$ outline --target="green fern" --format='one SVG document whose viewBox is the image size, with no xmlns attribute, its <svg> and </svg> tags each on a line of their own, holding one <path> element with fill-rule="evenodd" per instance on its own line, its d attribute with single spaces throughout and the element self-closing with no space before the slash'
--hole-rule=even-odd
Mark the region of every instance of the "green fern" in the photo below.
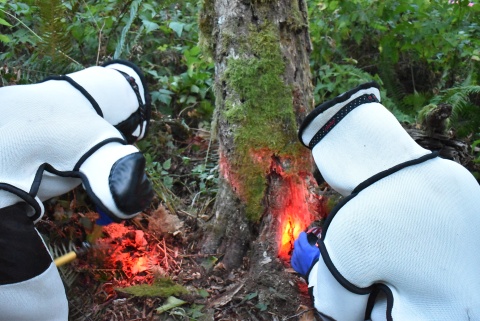
<svg viewBox="0 0 480 321">
<path fill-rule="evenodd" d="M 66 20 L 67 14 L 66 9 L 62 4 L 62 0 L 37 0 L 36 4 L 39 10 L 39 20 L 41 23 L 39 27 L 39 33 L 42 40 L 39 45 L 39 52 L 51 60 L 52 65 L 56 65 L 65 66 L 69 58 L 68 54 L 72 46 Z"/>
<path fill-rule="evenodd" d="M 459 137 L 464 137 L 473 134 L 480 134 L 480 107 L 479 103 L 480 99 L 474 100 L 475 96 L 480 96 L 480 86 L 474 85 L 467 84 L 444 90 L 431 101 L 435 104 L 440 103 L 446 103 L 452 105 L 451 126 L 455 128 L 456 132 Z"/>
<path fill-rule="evenodd" d="M 134 21 L 138 14 L 138 10 L 143 0 L 135 0 L 131 2 L 130 7 L 130 14 L 128 19 L 123 29 L 122 30 L 120 38 L 118 42 L 115 50 L 114 57 L 116 59 L 121 57 L 123 52 L 125 48 L 125 43 L 127 38 L 127 34 L 130 30 L 132 26 L 133 21 Z"/>
<path fill-rule="evenodd" d="M 392 100 L 399 109 L 404 110 L 408 108 L 404 103 L 403 98 L 406 94 L 404 87 L 399 80 L 394 68 L 394 63 L 393 65 L 391 61 L 381 57 L 379 64 L 378 72 L 383 82 L 383 86 L 384 90 L 388 93 L 388 97 Z"/>
</svg>

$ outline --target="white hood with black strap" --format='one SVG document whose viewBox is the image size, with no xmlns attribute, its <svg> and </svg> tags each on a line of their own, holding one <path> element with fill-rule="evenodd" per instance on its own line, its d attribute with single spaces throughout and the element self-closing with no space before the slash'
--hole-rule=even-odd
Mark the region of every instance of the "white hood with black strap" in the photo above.
<svg viewBox="0 0 480 321">
<path fill-rule="evenodd" d="M 452 161 L 443 159 L 418 145 L 389 111 L 381 105 L 378 85 L 373 82 L 364 84 L 317 107 L 305 120 L 300 129 L 299 138 L 304 145 L 311 149 L 316 165 L 326 182 L 345 197 L 332 211 L 326 221 L 319 245 L 321 258 L 310 274 L 309 283 L 313 288 L 315 306 L 325 319 L 340 320 L 480 320 L 480 279 L 477 274 L 480 268 L 480 187 L 472 175 L 460 165 Z"/>
<path fill-rule="evenodd" d="M 150 115 L 150 99 L 142 72 L 133 64 L 126 61 L 114 60 L 102 66 L 96 66 L 66 75 L 49 77 L 39 84 L 11 86 L 0 88 L 0 158 L 0 209 L 24 201 L 33 208 L 31 218 L 36 222 L 43 214 L 43 201 L 67 192 L 82 183 L 95 204 L 115 221 L 131 218 L 147 206 L 152 196 L 152 190 L 143 170 L 145 161 L 136 147 L 130 144 L 146 136 Z M 123 191 L 116 189 L 118 193 L 130 193 L 130 197 L 126 200 L 125 195 L 113 195 L 111 186 L 112 180 L 110 176 L 116 169 L 117 176 L 116 182 L 124 181 Z M 124 170 L 136 167 L 139 172 L 134 176 Z M 123 166 L 117 166 L 120 159 L 124 159 Z M 134 202 L 135 204 L 119 204 L 119 202 Z"/>
<path fill-rule="evenodd" d="M 366 83 L 316 108 L 304 121 L 300 130 L 300 139 L 303 144 L 311 149 L 316 164 L 326 182 L 333 188 L 344 196 L 349 195 L 357 185 L 374 175 L 403 162 L 423 156 L 432 152 L 417 145 L 395 118 L 385 107 L 380 104 L 380 93 L 376 83 Z"/>
</svg>

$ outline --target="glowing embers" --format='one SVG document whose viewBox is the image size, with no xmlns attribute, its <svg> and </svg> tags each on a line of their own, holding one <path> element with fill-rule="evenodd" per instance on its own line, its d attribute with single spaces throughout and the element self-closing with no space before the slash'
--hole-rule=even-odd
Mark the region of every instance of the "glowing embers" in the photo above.
<svg viewBox="0 0 480 321">
<path fill-rule="evenodd" d="M 165 241 L 157 239 L 147 232 L 136 229 L 131 226 L 126 226 L 123 223 L 119 224 L 111 224 L 103 228 L 103 237 L 97 240 L 97 244 L 108 248 L 102 253 L 98 253 L 98 267 L 103 266 L 95 271 L 98 275 L 111 281 L 116 285 L 121 286 L 125 286 L 137 284 L 152 283 L 156 275 L 163 275 L 173 268 L 178 267 L 178 263 L 174 261 L 177 256 L 177 252 L 166 247 Z"/>
</svg>

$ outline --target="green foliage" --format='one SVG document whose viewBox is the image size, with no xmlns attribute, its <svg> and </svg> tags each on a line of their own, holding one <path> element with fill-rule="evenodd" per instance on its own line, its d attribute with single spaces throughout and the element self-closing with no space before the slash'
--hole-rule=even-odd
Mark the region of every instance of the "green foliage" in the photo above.
<svg viewBox="0 0 480 321">
<path fill-rule="evenodd" d="M 318 76 L 316 86 L 316 99 L 322 100 L 324 96 L 337 94 L 335 88 L 342 88 L 346 78 L 352 82 L 359 81 L 358 72 L 351 73 L 352 69 L 342 65 L 347 64 L 371 75 L 370 79 L 381 78 L 387 95 L 393 100 L 397 116 L 403 121 L 413 122 L 419 109 L 433 100 L 438 92 L 453 87 L 459 87 L 465 79 L 471 78 L 473 84 L 479 84 L 479 55 L 480 39 L 474 35 L 480 31 L 478 13 L 480 5 L 469 6 L 469 1 L 462 0 L 452 4 L 445 0 L 372 1 L 368 0 L 344 1 L 327 0 L 322 2 L 308 1 L 309 6 L 311 38 L 315 49 L 312 55 L 312 72 Z M 339 71 L 326 77 L 322 73 L 325 69 Z"/>
<path fill-rule="evenodd" d="M 473 141 L 472 147 L 473 153 L 475 158 L 474 161 L 476 164 L 480 164 L 480 147 L 479 149 L 480 143 L 480 139 Z M 480 180 L 480 171 L 477 171 L 473 173 L 477 180 Z"/>
<path fill-rule="evenodd" d="M 156 161 L 150 153 L 146 152 L 144 154 L 146 161 L 146 172 L 149 178 L 153 185 L 154 189 L 163 202 L 164 201 L 169 209 L 172 211 L 178 202 L 178 198 L 176 196 L 172 191 L 173 183 L 173 178 L 168 171 L 171 169 L 171 160 L 170 158 L 162 162 Z"/>
<path fill-rule="evenodd" d="M 69 34 L 64 31 L 67 29 L 66 9 L 62 4 L 62 0 L 52 0 L 48 1 L 37 1 L 39 16 L 39 31 L 42 36 L 37 48 L 51 64 L 68 64 L 68 54 L 71 49 L 71 44 Z"/>
<path fill-rule="evenodd" d="M 4 5 L 5 7 L 6 0 L 1 0 L 0 3 L 0 27 L 4 26 L 5 27 L 12 27 L 12 26 L 9 22 L 4 19 L 4 17 L 6 13 L 4 10 Z M 7 35 L 3 34 L 0 32 L 0 42 L 5 43 L 7 43 L 11 41 L 10 37 Z M 1 32 L 2 29 L 0 29 Z"/>
<path fill-rule="evenodd" d="M 173 320 L 177 320 L 176 317 L 180 317 L 180 320 L 190 320 L 188 321 L 202 320 L 204 315 L 205 314 L 201 312 L 205 306 L 193 304 L 188 307 L 182 307 L 186 302 L 182 300 L 178 299 L 174 297 L 169 297 L 166 303 L 160 307 L 156 309 L 156 312 L 160 314 L 163 313 L 168 312 L 171 318 L 173 316 Z"/>
<path fill-rule="evenodd" d="M 0 23 L 9 33 L 2 28 L 0 32 L 4 48 L 0 57 L 5 65 L 12 68 L 22 66 L 22 77 L 28 77 L 20 82 L 35 82 L 52 73 L 62 74 L 87 66 L 98 64 L 109 58 L 129 59 L 138 64 L 148 75 L 153 102 L 158 110 L 165 114 L 176 117 L 184 111 L 190 112 L 184 118 L 192 118 L 193 124 L 197 124 L 200 119 L 209 119 L 213 110 L 211 87 L 212 83 L 213 63 L 205 58 L 196 44 L 198 40 L 198 31 L 196 21 L 197 8 L 196 3 L 187 1 L 177 4 L 172 1 L 134 0 L 123 2 L 114 0 L 104 1 L 71 1 L 67 0 L 37 1 L 0 1 Z M 60 62 L 59 58 L 68 61 L 70 65 L 52 63 L 52 59 Z"/>
<path fill-rule="evenodd" d="M 469 85 L 467 80 L 464 84 L 441 91 L 432 101 L 434 103 L 446 103 L 452 105 L 452 115 L 450 119 L 450 126 L 456 129 L 456 134 L 460 137 L 465 137 L 474 133 L 478 136 L 480 133 L 480 86 L 476 85 Z"/>
<path fill-rule="evenodd" d="M 314 85 L 314 97 L 316 102 L 323 102 L 333 98 L 346 91 L 347 91 L 360 84 L 374 80 L 381 85 L 381 90 L 382 102 L 400 121 L 407 122 L 413 122 L 414 118 L 401 111 L 394 102 L 390 99 L 389 91 L 382 86 L 384 83 L 382 79 L 377 75 L 372 76 L 371 74 L 356 67 L 357 62 L 353 60 L 348 60 L 341 64 L 332 63 L 321 66 L 316 70 L 312 70 Z"/>
</svg>

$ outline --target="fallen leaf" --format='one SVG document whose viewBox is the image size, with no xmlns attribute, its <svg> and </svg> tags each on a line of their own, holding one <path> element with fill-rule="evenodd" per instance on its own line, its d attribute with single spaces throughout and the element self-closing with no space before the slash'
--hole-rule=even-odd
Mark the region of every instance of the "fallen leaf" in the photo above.
<svg viewBox="0 0 480 321">
<path fill-rule="evenodd" d="M 186 301 L 184 301 L 175 297 L 171 296 L 167 299 L 167 300 L 165 304 L 158 308 L 156 310 L 157 313 L 162 313 L 174 308 L 178 307 L 186 303 Z"/>
</svg>

